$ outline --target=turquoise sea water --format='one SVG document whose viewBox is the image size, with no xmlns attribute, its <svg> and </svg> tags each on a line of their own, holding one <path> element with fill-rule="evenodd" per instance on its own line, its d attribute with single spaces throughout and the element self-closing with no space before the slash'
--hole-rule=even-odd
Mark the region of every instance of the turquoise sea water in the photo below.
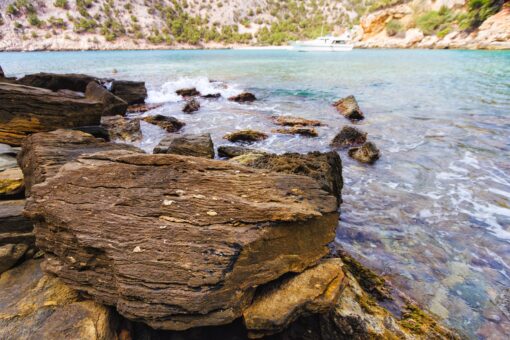
<svg viewBox="0 0 510 340">
<path fill-rule="evenodd" d="M 185 132 L 211 131 L 216 146 L 228 143 L 221 138 L 225 133 L 242 128 L 254 128 L 270 133 L 275 127 L 270 118 L 276 115 L 290 115 L 322 120 L 327 125 L 318 129 L 320 137 L 313 139 L 272 134 L 269 139 L 253 146 L 274 152 L 328 150 L 328 143 L 341 127 L 350 124 L 329 105 L 334 99 L 354 94 L 366 116 L 365 120 L 357 124 L 382 151 L 382 158 L 373 166 L 360 165 L 348 158 L 345 151 L 340 151 L 344 166 L 345 187 L 343 193 L 342 217 L 337 233 L 336 243 L 392 280 L 394 284 L 471 338 L 506 339 L 510 330 L 510 52 L 390 50 L 356 50 L 350 53 L 299 53 L 288 51 L 169 51 L 0 53 L 0 63 L 7 75 L 17 76 L 41 71 L 56 72 L 80 72 L 120 79 L 145 80 L 150 90 L 149 101 L 166 103 L 163 107 L 147 114 L 159 113 L 174 116 L 186 122 Z M 182 99 L 174 94 L 175 88 L 195 86 L 204 93 L 221 91 L 225 96 L 245 89 L 254 92 L 260 100 L 250 106 L 225 101 L 202 101 L 202 109 L 194 115 L 181 114 Z M 144 141 L 141 146 L 149 151 L 164 135 L 163 131 L 144 124 Z M 211 79 L 224 83 L 209 83 Z"/>
</svg>

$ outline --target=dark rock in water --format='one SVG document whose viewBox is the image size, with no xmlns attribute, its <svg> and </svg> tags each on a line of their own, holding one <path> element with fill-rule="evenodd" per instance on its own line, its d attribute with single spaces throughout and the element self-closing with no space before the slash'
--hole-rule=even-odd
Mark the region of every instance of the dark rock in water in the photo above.
<svg viewBox="0 0 510 340">
<path fill-rule="evenodd" d="M 18 80 L 18 83 L 23 85 L 48 89 L 53 91 L 64 90 L 69 90 L 79 92 L 85 92 L 88 84 L 91 82 L 95 82 L 99 83 L 103 81 L 95 77 L 83 74 L 64 74 L 42 73 L 27 75 Z"/>
<path fill-rule="evenodd" d="M 75 130 L 83 132 L 91 135 L 97 138 L 100 138 L 105 140 L 106 141 L 110 141 L 110 136 L 109 132 L 105 127 L 101 126 L 83 126 L 81 127 L 76 128 L 72 129 Z"/>
<path fill-rule="evenodd" d="M 182 111 L 185 113 L 192 113 L 198 111 L 200 108 L 200 104 L 196 99 L 192 99 L 188 101 L 187 101 Z"/>
<path fill-rule="evenodd" d="M 0 278 L 0 305 L 2 309 L 0 316 L 0 339 L 81 339 L 100 340 L 117 339 L 116 329 L 117 325 L 116 315 L 110 309 L 92 301 L 82 301 L 77 292 L 73 290 L 56 278 L 43 274 L 40 267 L 40 261 L 29 260 L 5 273 Z"/>
<path fill-rule="evenodd" d="M 339 155 L 335 152 L 322 153 L 318 152 L 314 152 L 306 154 L 288 153 L 283 155 L 267 154 L 246 154 L 232 159 L 231 161 L 259 169 L 267 169 L 273 171 L 307 176 L 317 180 L 320 184 L 322 189 L 328 192 L 337 198 L 338 204 L 341 203 L 341 191 L 343 187 L 342 168 L 342 163 Z"/>
<path fill-rule="evenodd" d="M 24 198 L 24 187 L 23 174 L 19 166 L 11 168 L 0 170 L 0 200 L 9 199 Z"/>
<path fill-rule="evenodd" d="M 145 86 L 145 82 L 131 81 L 120 81 L 114 80 L 111 85 L 111 92 L 116 96 L 122 99 L 130 105 L 139 104 L 143 104 L 147 96 L 147 90 Z"/>
<path fill-rule="evenodd" d="M 125 116 L 128 106 L 128 104 L 124 100 L 116 96 L 109 91 L 101 85 L 95 82 L 92 82 L 87 85 L 85 96 L 95 101 L 100 101 L 103 105 L 103 116 L 111 116 L 118 115 Z"/>
<path fill-rule="evenodd" d="M 195 88 L 187 88 L 183 89 L 180 89 L 176 91 L 176 94 L 181 96 L 183 97 L 187 97 L 200 96 L 200 92 Z"/>
<path fill-rule="evenodd" d="M 360 109 L 358 104 L 354 96 L 351 95 L 347 97 L 336 101 L 333 105 L 343 116 L 351 120 L 360 120 L 364 119 L 364 114 Z"/>
<path fill-rule="evenodd" d="M 154 154 L 174 154 L 186 156 L 193 156 L 214 159 L 214 146 L 211 137 L 209 133 L 194 135 L 195 134 L 172 135 L 165 137 L 154 150 Z"/>
<path fill-rule="evenodd" d="M 372 164 L 380 158 L 380 151 L 373 142 L 367 142 L 362 145 L 363 146 L 352 148 L 348 151 L 349 156 L 363 163 L 367 163 Z"/>
<path fill-rule="evenodd" d="M 264 140 L 268 138 L 268 135 L 262 132 L 251 130 L 241 130 L 225 135 L 223 138 L 228 140 L 232 142 L 238 142 L 251 143 Z"/>
<path fill-rule="evenodd" d="M 175 155 L 150 155 L 121 151 L 110 151 L 84 156 L 62 167 L 57 176 L 47 180 L 46 184 L 33 187 L 32 198 L 27 201 L 26 213 L 35 221 L 38 245 L 45 253 L 45 270 L 56 275 L 72 287 L 84 292 L 102 304 L 115 306 L 119 313 L 131 320 L 141 321 L 156 329 L 181 330 L 195 327 L 227 324 L 242 316 L 242 312 L 252 300 L 255 289 L 290 272 L 300 272 L 317 262 L 329 252 L 327 245 L 334 239 L 338 220 L 336 199 L 321 189 L 315 180 L 306 177 L 253 169 L 222 161 Z"/>
<path fill-rule="evenodd" d="M 240 94 L 235 96 L 234 96 L 227 98 L 231 101 L 242 103 L 243 102 L 252 102 L 256 100 L 257 100 L 256 96 L 253 94 L 249 92 L 244 92 Z"/>
<path fill-rule="evenodd" d="M 178 120 L 177 118 L 173 117 L 165 116 L 161 115 L 157 114 L 159 115 L 150 116 L 143 118 L 144 121 L 151 124 L 156 125 L 160 127 L 168 132 L 173 133 L 178 131 L 183 127 L 185 126 L 185 123 Z"/>
<path fill-rule="evenodd" d="M 296 126 L 292 126 L 294 127 L 287 128 L 283 128 L 274 130 L 274 132 L 282 134 L 299 135 L 305 136 L 308 137 L 318 137 L 318 134 L 315 128 L 310 127 Z"/>
<path fill-rule="evenodd" d="M 209 94 L 203 95 L 200 97 L 207 99 L 217 99 L 221 97 L 221 93 L 212 93 L 214 94 Z"/>
<path fill-rule="evenodd" d="M 27 251 L 29 247 L 25 244 L 9 244 L 0 246 L 0 274 L 11 268 L 20 261 Z"/>
<path fill-rule="evenodd" d="M 131 119 L 120 116 L 106 116 L 101 118 L 101 124 L 108 132 L 111 140 L 118 140 L 128 142 L 136 142 L 141 140 L 142 136 L 140 123 L 140 119 L 136 118 L 135 119 Z"/>
<path fill-rule="evenodd" d="M 0 143 L 16 146 L 20 146 L 24 138 L 33 133 L 53 130 L 61 128 L 72 128 L 80 126 L 99 125 L 102 113 L 102 106 L 100 102 L 68 95 L 59 94 L 45 89 L 5 83 L 0 83 Z"/>
<path fill-rule="evenodd" d="M 22 150 L 18 156 L 18 162 L 23 172 L 27 197 L 30 197 L 30 191 L 34 185 L 42 182 L 56 174 L 62 165 L 78 157 L 83 154 L 109 150 L 123 150 L 142 151 L 137 148 L 129 145 L 110 143 L 95 138 L 91 135 L 79 131 L 67 130 L 57 130 L 51 132 L 35 134 L 26 139 L 22 146 Z"/>
<path fill-rule="evenodd" d="M 127 111 L 131 113 L 144 113 L 158 108 L 164 105 L 160 103 L 156 104 L 151 104 L 145 103 L 143 104 L 137 104 L 128 106 L 128 107 Z"/>
<path fill-rule="evenodd" d="M 0 67 L 0 78 L 4 78 L 5 76 L 4 72 L 1 66 Z"/>
<path fill-rule="evenodd" d="M 23 212 L 25 204 L 25 200 L 12 200 L 8 201 L 0 201 L 0 246 L 11 244 L 24 244 L 30 247 L 33 247 L 35 242 L 35 237 L 33 233 L 33 225 L 31 221 L 23 215 Z"/>
<path fill-rule="evenodd" d="M 334 138 L 330 144 L 331 147 L 339 148 L 343 148 L 352 146 L 357 145 L 361 145 L 365 143 L 367 139 L 367 133 L 361 131 L 354 127 L 348 126 L 344 126 L 340 132 Z"/>
<path fill-rule="evenodd" d="M 265 152 L 260 151 L 260 152 L 254 149 L 238 146 L 221 146 L 217 148 L 218 154 L 218 156 L 224 158 L 228 158 L 228 159 L 240 156 L 244 154 L 253 153 L 255 154 L 258 153 L 264 154 Z"/>
<path fill-rule="evenodd" d="M 316 120 L 309 120 L 304 118 L 288 116 L 280 116 L 276 117 L 272 117 L 275 124 L 285 126 L 319 126 L 323 125 L 320 121 Z"/>
</svg>

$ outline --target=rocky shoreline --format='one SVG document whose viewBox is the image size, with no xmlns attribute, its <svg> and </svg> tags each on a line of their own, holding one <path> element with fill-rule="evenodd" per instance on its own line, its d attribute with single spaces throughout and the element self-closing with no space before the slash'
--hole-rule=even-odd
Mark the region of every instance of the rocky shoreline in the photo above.
<svg viewBox="0 0 510 340">
<path fill-rule="evenodd" d="M 450 330 L 383 279 L 344 252 L 332 249 L 342 201 L 342 162 L 338 151 L 368 165 L 378 160 L 380 152 L 364 132 L 347 125 L 331 143 L 332 152 L 274 155 L 254 149 L 249 145 L 274 133 L 293 133 L 315 138 L 310 131 L 323 123 L 292 116 L 274 118 L 275 131 L 238 130 L 225 135 L 225 144 L 216 149 L 209 134 L 183 134 L 185 123 L 166 115 L 147 115 L 154 107 L 144 103 L 147 93 L 144 82 L 132 82 L 75 74 L 62 75 L 43 73 L 8 79 L 1 71 L 0 88 L 0 290 L 0 339 L 55 338 L 62 334 L 75 339 L 235 339 L 257 338 L 280 339 L 369 339 L 373 338 L 436 339 L 458 339 L 457 331 Z M 140 121 L 164 128 L 168 136 L 149 154 L 129 143 L 141 138 Z M 367 119 L 353 96 L 334 102 L 340 118 L 352 121 Z M 203 96 L 195 89 L 182 89 L 183 110 L 189 114 L 200 115 L 200 100 L 216 100 L 218 96 Z M 227 99 L 246 105 L 258 98 L 248 92 Z M 194 110 L 185 110 L 192 102 Z"/>
</svg>

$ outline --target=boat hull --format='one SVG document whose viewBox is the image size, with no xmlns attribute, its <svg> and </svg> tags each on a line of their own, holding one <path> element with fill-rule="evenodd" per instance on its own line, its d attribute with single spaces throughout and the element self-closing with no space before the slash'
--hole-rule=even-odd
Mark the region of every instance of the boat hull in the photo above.
<svg viewBox="0 0 510 340">
<path fill-rule="evenodd" d="M 345 52 L 350 51 L 353 49 L 354 45 L 348 44 L 344 44 L 346 45 L 340 45 L 336 46 L 332 45 L 325 46 L 309 45 L 293 45 L 292 48 L 294 50 L 304 52 Z"/>
</svg>

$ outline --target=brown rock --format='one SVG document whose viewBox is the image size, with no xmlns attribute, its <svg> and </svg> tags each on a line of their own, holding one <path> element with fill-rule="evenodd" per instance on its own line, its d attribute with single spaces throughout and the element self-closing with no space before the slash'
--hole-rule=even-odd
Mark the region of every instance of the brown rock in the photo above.
<svg viewBox="0 0 510 340">
<path fill-rule="evenodd" d="M 127 111 L 131 113 L 144 113 L 158 108 L 163 106 L 163 104 L 151 104 L 145 103 L 143 104 L 137 104 L 128 106 L 128 107 Z"/>
<path fill-rule="evenodd" d="M 102 104 L 99 102 L 77 97 L 58 94 L 49 90 L 6 83 L 0 83 L 0 143 L 17 146 L 21 145 L 24 138 L 33 133 L 54 130 L 60 128 L 70 128 L 91 125 L 99 125 L 102 112 Z"/>
<path fill-rule="evenodd" d="M 241 94 L 227 98 L 231 101 L 242 103 L 245 102 L 252 102 L 256 100 L 258 100 L 257 99 L 254 94 L 247 92 L 245 92 L 241 93 Z"/>
<path fill-rule="evenodd" d="M 380 152 L 373 142 L 366 142 L 360 147 L 351 148 L 348 152 L 349 156 L 359 161 L 359 162 L 372 164 L 380 158 Z"/>
<path fill-rule="evenodd" d="M 187 88 L 183 89 L 180 89 L 176 91 L 176 94 L 181 96 L 183 97 L 187 97 L 200 96 L 200 92 L 195 88 Z"/>
<path fill-rule="evenodd" d="M 23 183 L 23 173 L 19 167 L 14 167 L 16 168 L 11 168 L 0 171 L 0 199 L 23 198 L 23 192 L 24 188 Z"/>
<path fill-rule="evenodd" d="M 251 143 L 264 140 L 268 138 L 268 135 L 262 132 L 251 130 L 241 130 L 225 135 L 224 138 L 232 142 L 238 142 Z"/>
<path fill-rule="evenodd" d="M 128 142 L 136 142 L 142 140 L 142 134 L 140 124 L 140 119 L 131 119 L 120 116 L 107 116 L 101 118 L 101 125 L 108 131 L 110 139 L 115 141 L 116 140 Z"/>
<path fill-rule="evenodd" d="M 333 105 L 343 116 L 351 120 L 360 120 L 364 119 L 364 114 L 360 109 L 355 97 L 351 95 L 345 98 L 336 101 Z"/>
<path fill-rule="evenodd" d="M 326 259 L 314 267 L 310 268 L 299 274 L 286 278 L 278 280 L 267 287 L 260 293 L 256 295 L 253 302 L 243 313 L 245 323 L 252 339 L 280 332 L 299 317 L 312 314 L 326 313 L 335 306 L 345 278 L 342 268 L 342 263 L 340 259 Z"/>
<path fill-rule="evenodd" d="M 116 96 L 122 99 L 130 105 L 139 104 L 143 104 L 147 96 L 147 90 L 145 86 L 145 82 L 131 81 L 116 81 L 118 80 L 112 82 L 111 88 L 111 92 Z"/>
<path fill-rule="evenodd" d="M 278 125 L 287 126 L 319 126 L 323 125 L 320 121 L 316 120 L 309 120 L 304 118 L 288 116 L 280 116 L 276 117 L 273 117 L 273 121 Z"/>
<path fill-rule="evenodd" d="M 85 133 L 79 131 L 65 130 L 57 130 L 52 132 L 35 134 L 26 139 L 22 146 L 22 150 L 18 156 L 18 162 L 24 174 L 26 192 L 27 198 L 30 194 L 30 191 L 34 185 L 43 182 L 50 177 L 54 176 L 62 165 L 74 159 L 83 154 L 109 150 L 140 150 L 132 146 L 121 144 L 109 143 Z"/>
<path fill-rule="evenodd" d="M 182 110 L 185 113 L 192 113 L 198 111 L 200 108 L 200 103 L 195 99 L 190 99 L 192 100 L 188 100 Z"/>
<path fill-rule="evenodd" d="M 95 77 L 83 74 L 64 74 L 42 73 L 27 75 L 17 81 L 18 83 L 23 85 L 48 89 L 53 91 L 64 90 L 69 90 L 84 93 L 88 84 L 91 82 L 101 82 L 103 81 Z"/>
<path fill-rule="evenodd" d="M 46 254 L 46 269 L 73 287 L 85 292 L 101 303 L 115 306 L 120 313 L 130 319 L 144 322 L 155 328 L 181 330 L 199 326 L 227 324 L 240 317 L 244 308 L 249 304 L 256 287 L 274 280 L 288 272 L 299 272 L 316 263 L 329 252 L 327 245 L 334 239 L 338 216 L 335 199 L 321 190 L 315 181 L 303 176 L 266 172 L 215 160 L 174 155 L 146 155 L 116 150 L 82 157 L 62 167 L 58 176 L 49 179 L 46 185 L 35 186 L 26 209 L 36 224 L 37 244 Z"/>
<path fill-rule="evenodd" d="M 211 159 L 215 157 L 213 142 L 209 133 L 195 135 L 191 134 L 177 135 L 171 135 L 164 138 L 154 150 L 154 154 L 174 154 L 186 156 L 191 156 L 207 158 Z"/>
<path fill-rule="evenodd" d="M 40 268 L 40 261 L 30 260 L 0 275 L 0 305 L 2 309 L 0 316 L 0 339 L 78 339 L 107 340 L 117 338 L 115 333 L 116 323 L 115 316 L 109 309 L 91 301 L 80 301 L 78 294 L 56 278 L 44 275 Z"/>
<path fill-rule="evenodd" d="M 294 126 L 293 127 L 287 128 L 283 128 L 274 130 L 274 132 L 282 134 L 284 134 L 299 135 L 309 137 L 318 137 L 318 134 L 315 128 L 310 127 Z"/>
<path fill-rule="evenodd" d="M 35 238 L 33 231 L 33 224 L 29 219 L 23 216 L 23 212 L 25 204 L 25 200 L 13 200 L 9 201 L 0 201 L 0 246 L 11 244 L 18 244 L 23 243 L 30 247 L 34 247 Z"/>
<path fill-rule="evenodd" d="M 106 141 L 110 141 L 110 134 L 108 130 L 105 127 L 101 126 L 81 126 L 83 127 L 79 127 L 72 129 L 75 130 L 80 131 L 91 135 L 97 138 L 103 139 Z"/>
<path fill-rule="evenodd" d="M 228 159 L 251 153 L 257 153 L 264 154 L 264 152 L 260 151 L 260 152 L 254 149 L 238 146 L 221 146 L 217 148 L 218 154 L 218 156 L 223 158 L 227 158 Z"/>
<path fill-rule="evenodd" d="M 173 117 L 165 116 L 161 115 L 157 114 L 159 115 L 150 116 L 143 118 L 144 121 L 151 124 L 156 125 L 160 127 L 168 132 L 173 133 L 178 131 L 183 127 L 185 126 L 185 123 L 178 120 L 177 118 Z"/>
<path fill-rule="evenodd" d="M 0 274 L 13 267 L 24 255 L 28 249 L 28 246 L 25 244 L 8 244 L 0 247 Z"/>
<path fill-rule="evenodd" d="M 364 144 L 367 139 L 367 133 L 363 132 L 358 129 L 354 127 L 348 126 L 344 126 L 340 132 L 336 135 L 330 144 L 331 147 L 340 148 L 350 147 L 351 146 Z"/>
<path fill-rule="evenodd" d="M 101 85 L 95 82 L 90 82 L 87 86 L 85 96 L 95 101 L 100 101 L 103 105 L 103 116 L 113 116 L 118 115 L 125 116 L 128 106 L 128 105 L 125 101 L 120 98 L 116 96 L 106 89 Z"/>
<path fill-rule="evenodd" d="M 4 72 L 1 66 L 0 67 L 0 78 L 4 78 L 5 76 Z"/>
<path fill-rule="evenodd" d="M 221 98 L 221 93 L 214 93 L 210 94 L 202 95 L 201 97 L 205 99 L 217 99 Z"/>
</svg>

